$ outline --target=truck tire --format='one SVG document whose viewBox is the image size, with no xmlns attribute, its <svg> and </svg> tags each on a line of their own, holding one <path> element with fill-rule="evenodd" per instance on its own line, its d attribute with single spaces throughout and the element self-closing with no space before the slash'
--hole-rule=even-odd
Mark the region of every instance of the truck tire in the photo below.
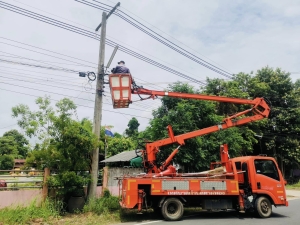
<svg viewBox="0 0 300 225">
<path fill-rule="evenodd" d="M 262 197 L 258 197 L 255 202 L 255 210 L 258 216 L 262 218 L 267 218 L 271 216 L 272 212 L 272 206 L 270 201 L 267 197 L 261 196 Z"/>
<path fill-rule="evenodd" d="M 175 198 L 168 198 L 163 204 L 161 210 L 163 216 L 166 220 L 171 221 L 176 221 L 181 219 L 183 215 L 184 209 L 182 202 L 179 199 Z"/>
</svg>

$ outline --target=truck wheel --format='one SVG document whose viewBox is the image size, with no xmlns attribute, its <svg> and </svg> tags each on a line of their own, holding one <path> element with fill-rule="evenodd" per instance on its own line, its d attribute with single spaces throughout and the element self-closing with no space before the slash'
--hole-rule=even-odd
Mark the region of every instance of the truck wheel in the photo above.
<svg viewBox="0 0 300 225">
<path fill-rule="evenodd" d="M 161 211 L 163 216 L 166 220 L 172 221 L 176 221 L 181 219 L 183 215 L 184 210 L 182 202 L 179 199 L 175 198 L 169 198 L 163 203 Z"/>
<path fill-rule="evenodd" d="M 257 213 L 259 217 L 263 218 L 267 218 L 271 216 L 272 210 L 272 206 L 268 198 L 261 196 L 263 197 L 259 197 L 255 202 L 255 207 L 256 213 Z"/>
</svg>

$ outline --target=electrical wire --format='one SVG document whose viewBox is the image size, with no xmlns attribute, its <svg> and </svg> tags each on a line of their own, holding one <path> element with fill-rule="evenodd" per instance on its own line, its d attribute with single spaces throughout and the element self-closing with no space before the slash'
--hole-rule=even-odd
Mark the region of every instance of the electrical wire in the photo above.
<svg viewBox="0 0 300 225">
<path fill-rule="evenodd" d="M 158 85 L 151 82 L 148 82 L 142 79 L 134 77 L 134 79 L 139 80 L 145 82 L 147 82 L 146 86 L 147 85 L 151 87 L 154 87 L 154 89 L 158 89 L 156 88 L 159 87 L 163 89 L 166 89 L 163 87 Z"/>
<path fill-rule="evenodd" d="M 72 70 L 67 68 L 59 67 L 47 67 L 42 65 L 26 63 L 25 62 L 17 61 L 2 59 L 0 57 L 0 62 L 2 62 L 12 64 L 17 64 L 19 65 L 32 67 L 41 68 L 51 70 L 61 71 L 71 73 L 77 73 L 78 75 L 79 71 Z"/>
<path fill-rule="evenodd" d="M 46 85 L 44 86 L 50 87 L 61 88 L 65 90 L 77 91 L 81 91 L 81 90 L 69 88 L 65 86 L 64 87 L 54 86 L 56 85 L 45 84 L 43 83 L 30 81 L 26 80 L 18 79 L 14 78 L 1 75 L 0 76 L 1 77 L 2 77 L 13 80 L 14 81 L 18 81 L 27 82 L 35 84 Z M 82 92 L 92 94 L 93 94 L 95 93 L 87 92 L 82 91 Z"/>
<path fill-rule="evenodd" d="M 30 58 L 24 57 L 19 55 L 8 53 L 9 52 L 0 51 L 1 52 L 7 55 L 0 55 L 0 56 L 5 57 L 11 58 L 15 58 L 27 60 L 33 61 L 46 64 L 50 65 L 57 64 L 62 64 L 68 66 L 78 66 L 82 67 L 82 65 L 80 64 L 67 64 L 63 62 L 54 62 L 50 61 L 38 60 Z"/>
<path fill-rule="evenodd" d="M 18 78 L 14 78 L 1 75 L 0 76 L 0 77 L 7 78 L 5 79 L 10 79 L 16 81 L 30 82 L 29 83 L 44 85 L 50 87 L 59 88 L 68 90 L 77 91 L 81 91 L 79 90 L 66 87 L 66 85 L 70 85 L 68 84 L 62 83 L 62 84 L 65 87 L 61 87 L 53 85 L 46 84 L 39 82 L 34 81 L 22 80 L 19 78 L 29 77 L 23 75 L 20 77 L 19 75 Z M 149 107 L 150 104 L 143 104 L 145 105 L 138 104 L 134 104 L 137 106 L 143 107 L 143 111 L 147 111 L 149 109 L 145 109 L 145 107 Z M 96 94 L 91 92 L 81 90 L 84 92 L 90 94 Z M 29 78 L 37 79 L 38 80 L 44 81 L 46 80 L 30 77 Z M 83 86 L 75 85 L 76 86 L 82 88 L 83 88 Z M 61 82 L 57 82 L 53 81 L 53 82 L 61 84 Z M 105 93 L 110 95 L 110 93 L 106 92 Z M 130 107 L 130 108 L 135 109 L 137 108 Z M 153 108 L 153 103 L 152 106 Z M 8 74 L 10 74 L 9 72 Z M 92 99 L 91 101 L 93 101 Z M 139 110 L 138 108 L 137 110 Z"/>
<path fill-rule="evenodd" d="M 5 9 L 25 16 L 56 26 L 84 36 L 98 40 L 100 40 L 100 39 L 99 35 L 81 28 L 70 25 L 41 15 L 12 5 L 4 2 L 0 1 L 0 7 Z M 192 81 L 200 85 L 204 85 L 206 84 L 202 82 L 184 74 L 170 68 L 153 60 L 142 55 L 112 41 L 108 39 L 106 39 L 106 44 L 112 47 L 119 46 L 119 50 L 130 55 L 150 64 L 169 72 L 188 80 Z"/>
<path fill-rule="evenodd" d="M 83 86 L 69 84 L 69 82 L 67 83 L 63 83 L 54 81 L 49 81 L 51 82 L 57 83 L 63 85 L 64 85 L 64 87 L 60 87 L 52 85 L 40 83 L 41 82 L 35 82 L 23 80 L 18 79 L 1 75 L 0 76 L 5 78 L 14 80 L 27 82 L 44 85 L 52 87 L 60 88 L 65 89 L 76 91 L 80 91 L 81 90 L 71 89 L 66 87 L 66 85 L 71 86 L 73 86 L 83 88 Z M 26 76 L 22 75 L 25 73 L 18 73 L 23 76 L 18 76 L 13 73 L 12 73 L 5 71 L 0 70 L 2 73 L 10 75 L 11 74 L 15 76 L 17 76 L 17 78 L 30 78 L 36 80 L 44 81 L 45 82 L 50 82 L 48 81 L 50 80 L 45 80 L 30 76 Z M 144 107 L 153 107 L 153 104 L 139 104 L 135 103 L 135 106 L 139 106 L 143 108 L 143 112 L 144 111 L 149 109 Z M 105 94 L 109 95 L 111 97 L 109 92 L 105 92 Z M 94 93 L 86 91 L 85 93 L 87 93 L 94 94 Z M 158 107 L 158 105 L 157 105 L 154 107 Z M 93 101 L 92 99 L 91 101 Z M 131 106 L 130 108 L 132 108 Z"/>
<path fill-rule="evenodd" d="M 93 102 L 95 101 L 89 99 L 77 97 L 72 96 L 68 95 L 65 95 L 54 92 L 42 90 L 35 88 L 28 87 L 20 85 L 12 84 L 5 82 L 0 82 L 0 84 L 3 83 L 1 84 L 11 85 L 24 88 L 33 90 L 38 91 L 46 92 L 46 93 L 59 95 L 64 97 L 80 99 L 81 100 Z M 135 108 L 131 108 L 131 109 L 141 111 L 145 111 L 140 109 Z M 113 104 L 108 103 L 104 103 L 102 104 L 109 105 L 111 106 Z M 103 111 L 107 111 L 109 110 L 105 110 Z M 0 90 L 2 90 L 1 87 Z M 36 96 L 39 97 L 41 96 Z"/>
<path fill-rule="evenodd" d="M 36 80 L 44 81 L 45 82 L 50 82 L 65 85 L 72 86 L 76 87 L 83 88 L 83 85 L 79 85 L 73 84 L 69 81 L 68 80 L 64 80 L 56 79 L 55 77 L 55 81 L 53 80 L 54 78 L 46 78 L 42 79 L 32 76 L 26 76 L 31 74 L 23 73 L 22 73 L 11 71 L 0 70 L 0 72 L 2 72 L 4 74 L 12 75 L 20 78 L 20 74 L 22 79 L 23 77 L 27 78 L 30 78 Z M 35 72 L 38 73 L 40 72 Z"/>
<path fill-rule="evenodd" d="M 0 36 L 1 39 L 3 39 L 20 44 L 24 45 L 41 50 L 49 52 L 70 58 L 78 60 L 92 64 L 97 65 L 94 63 L 90 62 L 80 59 L 63 54 L 52 51 L 42 48 L 31 45 L 21 42 L 13 40 L 8 38 L 2 37 Z M 52 57 L 58 59 L 70 62 L 75 63 L 82 66 L 90 67 L 90 65 L 88 65 L 80 63 L 66 59 L 59 57 L 47 54 L 29 49 L 18 46 L 17 46 L 3 42 L 0 43 L 8 45 L 15 47 L 25 50 L 26 50 L 40 54 Z M 0 3 L 1 5 L 1 0 Z"/>
<path fill-rule="evenodd" d="M 199 54 L 208 59 L 214 63 L 227 70 L 229 70 L 225 68 L 225 67 L 221 65 L 216 62 L 215 62 L 204 55 L 198 52 L 194 49 L 193 49 L 184 43 L 167 33 L 163 30 L 152 24 L 148 22 L 142 18 L 135 14 L 131 11 L 122 6 L 119 7 L 122 8 L 130 13 L 141 20 L 142 20 L 158 30 L 163 33 L 180 43 L 191 50 Z M 112 8 L 112 6 L 102 3 L 98 1 L 98 3 L 105 5 L 111 8 Z M 106 0 L 114 4 L 116 4 L 115 2 L 108 0 Z M 122 11 L 122 10 L 117 9 L 117 12 Z M 233 74 L 231 71 L 230 74 Z"/>
<path fill-rule="evenodd" d="M 232 74 L 202 59 L 188 51 L 182 48 L 173 42 L 165 38 L 156 32 L 133 18 L 124 12 L 120 10 L 118 10 L 118 12 L 113 13 L 125 21 L 156 40 L 175 51 L 180 54 L 201 65 L 219 74 L 232 79 Z M 76 1 L 83 4 L 99 9 L 107 11 L 111 11 L 109 9 L 105 8 L 93 3 L 89 2 L 85 0 L 74 0 Z M 120 12 L 131 19 L 127 18 L 118 13 Z M 101 3 L 98 1 L 94 0 L 92 1 L 96 2 Z M 149 30 L 149 31 L 146 30 L 142 28 L 143 27 Z M 137 25 L 140 24 L 141 26 Z M 151 34 L 154 33 L 155 35 Z"/>
<path fill-rule="evenodd" d="M 71 22 L 75 24 L 77 24 L 83 27 L 85 27 L 89 29 L 94 29 L 83 24 L 70 20 L 60 16 L 54 14 L 40 9 L 27 4 L 25 4 L 21 2 L 14 0 L 14 1 L 19 3 L 38 10 L 43 12 L 54 16 L 65 20 Z M 128 44 L 127 45 L 128 46 L 130 46 L 132 48 L 137 50 L 137 51 L 145 53 L 145 54 L 155 58 L 163 62 L 172 66 L 185 72 L 190 73 L 186 71 L 180 68 L 179 68 L 176 66 L 165 61 L 154 56 L 147 53 L 142 50 L 135 48 L 135 47 Z M 126 43 L 125 43 L 120 40 L 116 39 L 112 37 L 109 38 L 114 39 L 121 43 L 125 44 L 126 45 Z M 71 58 L 73 58 L 72 56 Z M 78 59 L 77 57 L 76 59 Z"/>
<path fill-rule="evenodd" d="M 0 129 L 4 129 L 10 127 L 17 125 L 18 124 L 13 124 L 8 126 L 2 127 Z"/>
<path fill-rule="evenodd" d="M 139 78 L 135 78 L 135 79 L 140 80 L 147 83 L 145 84 L 152 87 L 155 87 L 153 88 L 157 89 L 157 87 L 161 87 L 163 89 L 165 88 L 158 85 L 150 82 L 148 82 Z M 0 52 L 2 52 L 6 54 L 12 55 L 17 57 L 26 59 L 35 61 L 40 62 L 44 62 L 46 61 L 34 60 L 36 59 L 27 58 L 14 54 L 9 53 L 1 51 Z M 13 41 L 15 40 L 8 39 L 7 40 Z M 51 62 L 54 63 L 58 63 L 56 62 Z M 31 50 L 27 49 L 25 50 L 29 50 L 29 51 Z M 31 46 L 34 47 L 36 46 Z M 150 84 L 155 84 L 153 85 Z M 1 36 L 0 38 L 2 38 Z M 22 44 L 24 44 L 23 42 Z M 16 47 L 15 45 L 14 47 Z M 81 65 L 80 63 L 79 65 Z"/>
<path fill-rule="evenodd" d="M 38 89 L 30 87 L 23 86 L 15 84 L 13 84 L 1 81 L 0 84 L 2 83 L 3 84 L 11 85 L 28 89 L 32 89 L 33 90 L 45 92 L 51 94 L 62 95 L 62 94 L 54 92 Z M 93 100 L 84 98 L 76 97 L 68 95 L 63 94 L 64 97 L 73 98 L 74 98 L 87 101 L 94 102 Z M 54 87 L 58 88 L 71 90 L 75 91 L 79 91 L 80 90 L 76 90 L 64 87 L 59 87 L 57 86 L 44 84 L 38 83 L 39 84 Z M 132 107 L 130 107 L 131 109 L 141 111 L 146 111 L 145 109 L 143 110 Z M 33 83 L 33 82 L 23 80 L 19 80 L 20 81 L 26 82 Z M 113 105 L 110 103 L 111 104 L 106 103 L 102 103 L 108 105 Z M 14 80 L 18 80 L 18 79 L 12 79 Z M 93 94 L 95 93 L 91 93 L 89 94 Z M 79 92 L 81 93 L 84 91 Z M 2 77 L 1 75 L 0 77 Z"/>
<path fill-rule="evenodd" d="M 43 90 L 31 87 L 24 86 L 15 84 L 13 83 L 9 83 L 1 81 L 0 84 L 12 85 L 13 86 L 29 89 L 39 91 L 45 92 L 51 94 L 63 95 L 64 97 L 73 98 L 75 97 L 73 96 L 67 95 L 54 92 Z M 81 98 L 78 97 L 77 99 L 84 100 L 88 101 L 93 102 L 93 101 L 89 99 Z M 64 88 L 62 87 L 57 87 L 60 88 Z M 27 80 L 26 82 L 28 82 Z M 77 89 L 76 91 L 78 91 Z"/>
<path fill-rule="evenodd" d="M 62 77 L 62 75 L 54 74 L 46 73 L 38 71 L 29 70 L 17 68 L 4 66 L 1 66 L 1 68 L 11 69 L 15 70 L 19 70 L 33 73 L 38 73 L 40 76 L 40 74 L 49 75 L 52 77 L 54 76 L 55 77 Z M 62 79 L 64 80 L 58 79 L 61 81 L 68 81 L 68 83 L 74 83 L 78 84 L 77 82 L 71 81 L 69 80 L 71 79 Z M 21 73 L 17 71 L 4 71 L 7 72 L 22 74 L 26 74 L 25 73 Z M 54 79 L 59 80 L 55 78 L 50 78 L 50 79 Z M 65 74 L 63 75 L 69 75 L 67 74 L 69 73 Z M 48 77 L 47 79 L 49 79 Z"/>
<path fill-rule="evenodd" d="M 130 114 L 124 113 L 122 113 L 114 111 L 103 109 L 103 111 L 105 111 L 118 114 L 124 114 L 130 116 L 138 117 L 147 119 L 151 119 L 151 118 L 140 116 Z M 40 97 L 40 96 L 29 94 L 21 92 L 14 91 L 1 88 L 0 89 L 0 90 L 12 92 L 21 94 L 35 97 Z M 76 104 L 75 105 L 83 107 L 92 108 L 92 109 L 95 107 L 89 106 L 84 105 Z M 50 99 L 57 102 L 61 100 Z"/>
</svg>

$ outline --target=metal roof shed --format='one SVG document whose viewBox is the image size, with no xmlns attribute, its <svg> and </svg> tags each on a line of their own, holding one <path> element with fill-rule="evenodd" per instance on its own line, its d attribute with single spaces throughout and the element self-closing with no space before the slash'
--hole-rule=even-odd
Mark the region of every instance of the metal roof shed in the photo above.
<svg viewBox="0 0 300 225">
<path fill-rule="evenodd" d="M 132 159 L 138 156 L 136 155 L 135 150 L 133 150 L 130 151 L 125 151 L 113 156 L 101 161 L 101 162 L 105 163 L 122 162 L 128 162 Z"/>
</svg>

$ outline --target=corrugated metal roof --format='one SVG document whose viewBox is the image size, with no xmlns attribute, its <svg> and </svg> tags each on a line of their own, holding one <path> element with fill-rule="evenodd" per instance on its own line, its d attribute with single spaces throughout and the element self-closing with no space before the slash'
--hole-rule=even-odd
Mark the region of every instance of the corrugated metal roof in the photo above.
<svg viewBox="0 0 300 225">
<path fill-rule="evenodd" d="M 136 157 L 136 155 L 135 150 L 130 150 L 132 151 L 125 151 L 113 156 L 106 159 L 100 162 L 118 162 L 122 161 L 125 162 L 129 161 L 134 158 Z"/>
</svg>

